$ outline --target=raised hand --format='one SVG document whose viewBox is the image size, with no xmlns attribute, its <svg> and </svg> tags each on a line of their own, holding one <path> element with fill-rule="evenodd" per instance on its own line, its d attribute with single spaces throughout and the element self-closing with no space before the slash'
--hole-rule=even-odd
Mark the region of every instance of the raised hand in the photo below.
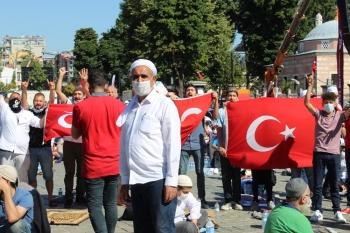
<svg viewBox="0 0 350 233">
<path fill-rule="evenodd" d="M 79 75 L 81 79 L 81 81 L 87 81 L 88 79 L 88 69 L 83 68 L 79 73 Z"/>
<path fill-rule="evenodd" d="M 54 91 L 55 89 L 55 82 L 52 82 L 47 79 L 48 80 L 46 80 L 49 87 L 50 91 Z"/>
<path fill-rule="evenodd" d="M 22 91 L 27 91 L 30 80 L 29 78 L 27 81 L 22 81 L 21 84 Z"/>
<path fill-rule="evenodd" d="M 59 70 L 59 76 L 62 77 L 64 76 L 66 72 L 66 68 L 65 67 L 61 67 Z"/>
</svg>

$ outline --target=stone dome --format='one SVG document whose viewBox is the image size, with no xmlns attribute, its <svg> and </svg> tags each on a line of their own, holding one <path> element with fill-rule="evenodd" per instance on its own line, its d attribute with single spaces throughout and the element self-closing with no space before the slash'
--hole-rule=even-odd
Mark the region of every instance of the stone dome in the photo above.
<svg viewBox="0 0 350 233">
<path fill-rule="evenodd" d="M 338 20 L 333 20 L 322 24 L 314 28 L 302 41 L 320 40 L 337 39 L 338 39 Z"/>
</svg>

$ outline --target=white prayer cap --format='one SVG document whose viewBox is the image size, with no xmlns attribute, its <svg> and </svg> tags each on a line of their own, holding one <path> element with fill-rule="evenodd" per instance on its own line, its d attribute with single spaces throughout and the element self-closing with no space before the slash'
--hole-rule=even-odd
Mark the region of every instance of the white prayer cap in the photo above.
<svg viewBox="0 0 350 233">
<path fill-rule="evenodd" d="M 157 75 L 157 70 L 154 64 L 154 63 L 149 60 L 143 59 L 139 59 L 135 61 L 134 61 L 130 67 L 130 75 L 132 71 L 135 67 L 140 66 L 145 66 L 149 68 L 152 72 L 153 77 L 154 76 Z"/>
<path fill-rule="evenodd" d="M 327 92 L 339 93 L 338 92 L 338 88 L 337 90 L 336 86 L 330 86 L 327 88 Z"/>
<path fill-rule="evenodd" d="M 193 186 L 191 178 L 186 175 L 179 175 L 178 178 L 178 185 L 181 186 L 191 187 Z"/>
</svg>

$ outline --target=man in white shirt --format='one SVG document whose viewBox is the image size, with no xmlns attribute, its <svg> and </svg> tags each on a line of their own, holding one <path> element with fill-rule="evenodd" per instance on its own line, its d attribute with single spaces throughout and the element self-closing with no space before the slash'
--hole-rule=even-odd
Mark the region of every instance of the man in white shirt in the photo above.
<svg viewBox="0 0 350 233">
<path fill-rule="evenodd" d="M 129 190 L 129 185 L 131 185 L 131 197 L 133 212 L 134 232 L 160 232 L 175 233 L 174 217 L 175 215 L 179 161 L 181 144 L 180 133 L 180 121 L 177 109 L 173 102 L 168 98 L 156 92 L 155 87 L 157 69 L 151 61 L 143 59 L 139 59 L 132 64 L 130 70 L 130 77 L 132 81 L 133 88 L 136 94 L 118 119 L 117 125 L 122 127 L 120 158 L 120 173 L 122 177 L 122 187 L 120 192 L 121 198 L 124 202 L 130 201 Z"/>
<path fill-rule="evenodd" d="M 28 182 L 27 175 L 30 163 L 29 153 L 27 153 L 29 144 L 29 134 L 30 126 L 37 128 L 43 128 L 45 120 L 45 116 L 41 120 L 30 112 L 26 110 L 22 109 L 18 93 L 15 93 L 14 96 L 10 96 L 9 104 L 6 103 L 1 95 L 0 98 L 0 122 L 2 130 L 0 140 L 0 165 L 8 164 L 13 166 L 17 169 L 19 182 Z"/>
</svg>

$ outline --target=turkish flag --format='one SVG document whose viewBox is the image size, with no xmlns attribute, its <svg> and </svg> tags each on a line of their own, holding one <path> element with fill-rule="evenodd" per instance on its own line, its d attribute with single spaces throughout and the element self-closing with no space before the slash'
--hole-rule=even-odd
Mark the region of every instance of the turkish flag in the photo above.
<svg viewBox="0 0 350 233">
<path fill-rule="evenodd" d="M 274 98 L 263 98 L 229 103 L 226 108 L 227 124 L 227 135 L 226 139 L 227 151 L 227 155 L 232 165 L 243 168 L 252 169 L 294 168 L 301 167 L 311 167 L 314 144 L 314 137 L 315 119 L 304 105 L 304 99 Z M 322 109 L 322 99 L 318 98 L 312 98 L 311 102 L 315 108 Z"/>
<path fill-rule="evenodd" d="M 174 102 L 178 110 L 179 115 L 181 123 L 181 137 L 182 145 L 185 143 L 188 137 L 202 121 L 212 102 L 212 93 L 206 93 L 206 94 L 198 96 L 182 99 L 175 99 Z"/>
<path fill-rule="evenodd" d="M 64 136 L 71 136 L 72 114 L 74 105 L 72 104 L 51 104 L 48 106 L 46 120 L 44 130 L 44 142 L 45 142 L 52 139 L 53 138 Z"/>
<path fill-rule="evenodd" d="M 316 56 L 312 65 L 312 72 L 315 73 L 317 69 L 317 65 Z"/>
</svg>

